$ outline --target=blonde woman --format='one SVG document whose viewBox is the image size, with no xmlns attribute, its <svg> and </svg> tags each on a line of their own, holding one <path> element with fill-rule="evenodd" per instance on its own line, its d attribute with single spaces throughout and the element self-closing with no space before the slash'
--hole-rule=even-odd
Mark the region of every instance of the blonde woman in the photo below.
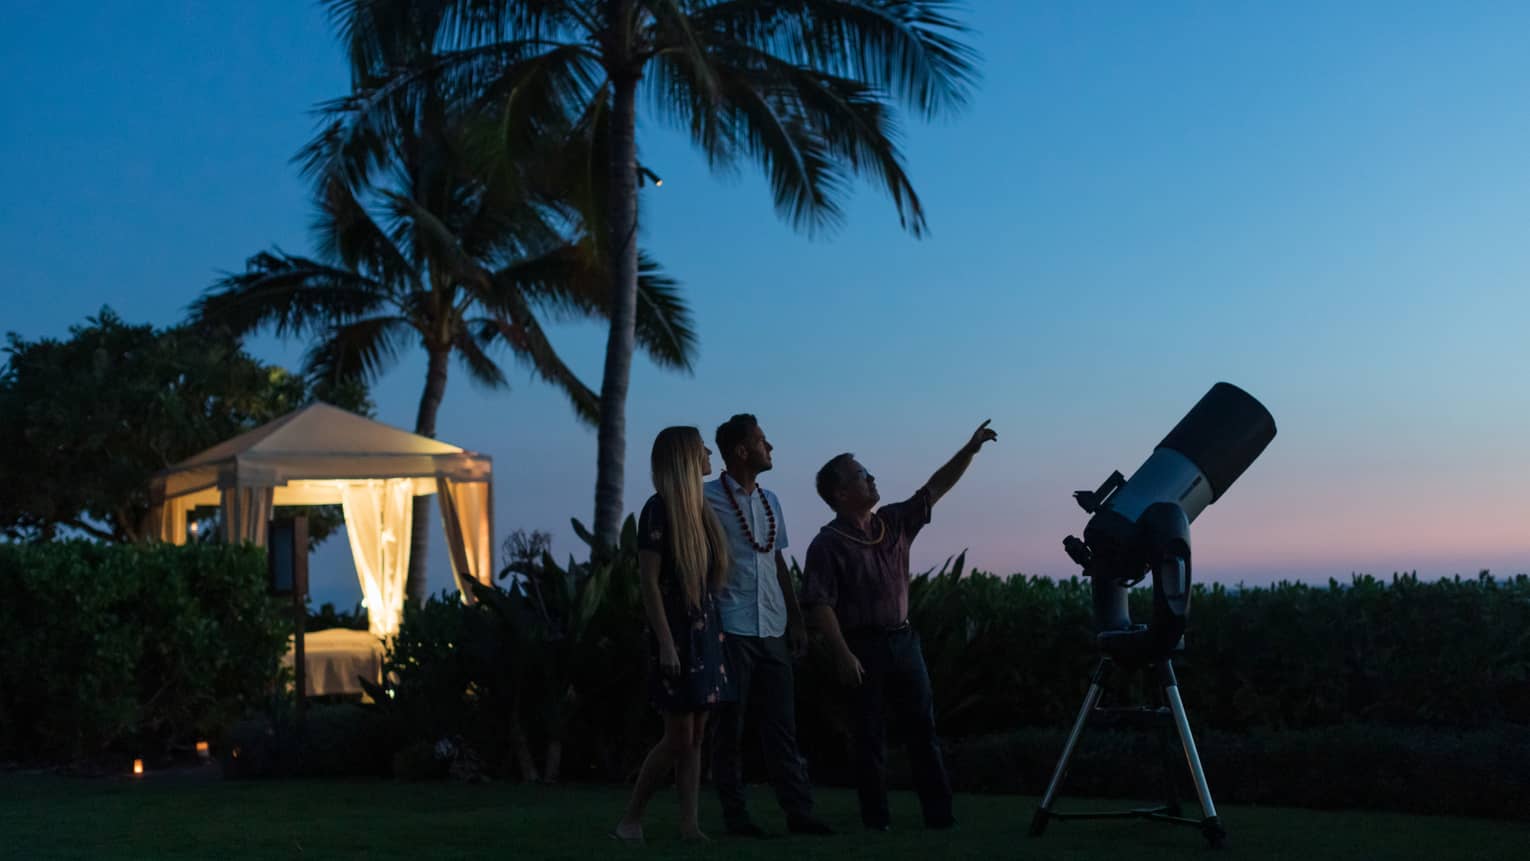
<svg viewBox="0 0 1530 861">
<path fill-rule="evenodd" d="M 702 477 L 711 472 L 710 453 L 696 427 L 669 427 L 657 434 L 652 451 L 652 477 L 657 493 L 648 499 L 639 517 L 638 537 L 641 592 L 650 632 L 650 702 L 664 717 L 664 736 L 644 760 L 625 814 L 610 836 L 628 842 L 643 842 L 642 820 L 648 801 L 673 767 L 680 796 L 680 830 L 683 839 L 708 840 L 698 826 L 698 800 L 703 732 L 708 712 L 733 697 L 723 659 L 723 631 L 714 595 L 723 586 L 730 563 L 726 535 L 704 495 Z"/>
</svg>

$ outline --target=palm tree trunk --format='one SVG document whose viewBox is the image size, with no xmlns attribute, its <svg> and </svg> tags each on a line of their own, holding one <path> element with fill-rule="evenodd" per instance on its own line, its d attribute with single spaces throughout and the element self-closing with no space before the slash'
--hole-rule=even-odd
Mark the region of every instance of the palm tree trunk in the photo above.
<svg viewBox="0 0 1530 861">
<path fill-rule="evenodd" d="M 410 559 L 406 585 L 406 599 L 417 605 L 423 604 L 428 594 L 427 577 L 428 570 L 427 561 L 430 507 L 428 495 L 414 498 L 412 514 Z M 449 351 L 433 350 L 429 353 L 427 379 L 418 410 L 415 433 L 435 438 L 437 413 L 443 400 L 446 386 Z"/>
<path fill-rule="evenodd" d="M 635 132 L 635 99 L 639 76 L 629 73 L 614 78 L 608 212 L 608 234 L 611 259 L 613 302 L 600 404 L 594 537 L 608 547 L 616 546 L 622 516 L 625 455 L 625 409 L 634 347 L 638 257 L 636 234 L 638 212 L 637 163 Z"/>
</svg>

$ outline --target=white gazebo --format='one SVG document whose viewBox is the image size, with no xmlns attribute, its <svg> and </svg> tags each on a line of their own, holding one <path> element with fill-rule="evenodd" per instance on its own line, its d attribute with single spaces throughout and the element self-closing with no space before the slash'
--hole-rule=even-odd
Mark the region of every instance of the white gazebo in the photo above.
<svg viewBox="0 0 1530 861">
<path fill-rule="evenodd" d="M 220 444 L 159 473 L 153 479 L 154 533 L 159 540 L 182 545 L 186 540 L 188 511 L 199 506 L 220 505 L 226 540 L 264 545 L 273 506 L 341 504 L 350 544 L 374 636 L 387 637 L 397 632 L 405 599 L 414 497 L 437 493 L 452 567 L 466 598 L 468 578 L 490 585 L 493 574 L 491 457 L 401 430 L 325 404 L 313 404 Z"/>
</svg>

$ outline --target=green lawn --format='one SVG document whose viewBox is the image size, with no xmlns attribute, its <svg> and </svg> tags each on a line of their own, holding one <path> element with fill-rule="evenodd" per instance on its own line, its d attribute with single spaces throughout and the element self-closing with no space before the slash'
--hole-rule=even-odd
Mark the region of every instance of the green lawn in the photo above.
<svg viewBox="0 0 1530 861">
<path fill-rule="evenodd" d="M 832 837 L 775 837 L 761 842 L 723 837 L 715 802 L 708 796 L 703 804 L 703 827 L 712 829 L 714 842 L 707 846 L 683 845 L 678 841 L 673 792 L 660 795 L 651 811 L 646 848 L 618 846 L 605 836 L 626 798 L 621 787 L 419 784 L 367 781 L 226 782 L 204 776 L 153 775 L 142 781 L 0 774 L 0 858 L 174 859 L 319 858 L 412 859 L 439 858 L 594 858 L 601 857 L 771 859 L 860 859 L 1013 858 L 1142 861 L 1209 855 L 1200 836 L 1192 829 L 1142 821 L 1052 823 L 1044 837 L 1035 840 L 1025 835 L 1037 799 L 1012 796 L 958 796 L 960 827 L 954 832 L 928 832 L 918 826 L 917 802 L 906 792 L 894 795 L 894 832 L 871 834 L 858 829 L 853 792 L 835 789 L 819 790 L 820 813 L 843 833 Z M 1227 858 L 1368 861 L 1374 859 L 1530 858 L 1530 823 L 1359 812 L 1321 812 L 1284 808 L 1229 807 L 1219 810 L 1231 837 Z M 780 832 L 783 821 L 764 790 L 752 791 L 761 824 Z"/>
</svg>

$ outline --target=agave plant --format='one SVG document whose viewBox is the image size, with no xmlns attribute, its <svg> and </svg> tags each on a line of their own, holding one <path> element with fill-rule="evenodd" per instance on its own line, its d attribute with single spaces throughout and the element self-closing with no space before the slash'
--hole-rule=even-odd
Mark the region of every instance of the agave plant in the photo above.
<svg viewBox="0 0 1530 861">
<path fill-rule="evenodd" d="M 643 710 L 609 706 L 640 701 L 646 651 L 638 587 L 635 519 L 627 517 L 615 553 L 594 555 L 592 562 L 561 565 L 544 549 L 539 560 L 513 557 L 500 573 L 499 579 L 515 578 L 507 590 L 475 584 L 475 593 L 496 614 L 516 647 L 518 701 L 511 727 L 523 779 L 558 782 L 562 772 L 564 741 L 581 726 L 590 727 L 578 737 L 604 742 L 601 750 L 586 751 L 608 772 L 621 772 Z M 526 723 L 545 744 L 540 773 L 522 742 L 527 738 Z M 577 519 L 573 529 L 590 544 L 594 538 Z"/>
</svg>

